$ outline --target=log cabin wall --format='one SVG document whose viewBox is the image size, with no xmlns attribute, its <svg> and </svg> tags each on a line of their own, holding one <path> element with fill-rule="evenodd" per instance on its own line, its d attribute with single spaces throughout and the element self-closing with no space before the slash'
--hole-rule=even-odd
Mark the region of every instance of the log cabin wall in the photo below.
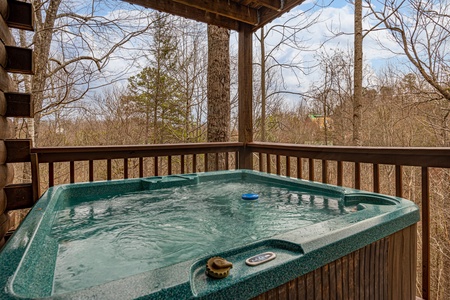
<svg viewBox="0 0 450 300">
<path fill-rule="evenodd" d="M 20 93 L 10 79 L 9 73 L 28 74 L 33 74 L 33 54 L 31 49 L 16 47 L 10 28 L 14 28 L 33 31 L 33 8 L 31 4 L 15 0 L 0 0 L 0 249 L 5 242 L 5 237 L 10 225 L 7 211 L 33 205 L 33 199 L 32 184 L 13 184 L 14 172 L 11 163 L 20 162 L 27 162 L 31 160 L 30 154 L 31 144 L 30 140 L 17 140 L 11 139 L 13 135 L 8 118 L 21 117 L 33 117 L 31 94 Z"/>
</svg>

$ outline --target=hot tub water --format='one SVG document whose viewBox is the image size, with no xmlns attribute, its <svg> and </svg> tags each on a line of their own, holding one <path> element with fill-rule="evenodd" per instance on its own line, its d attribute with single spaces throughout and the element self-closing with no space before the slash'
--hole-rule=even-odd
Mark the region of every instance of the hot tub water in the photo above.
<svg viewBox="0 0 450 300">
<path fill-rule="evenodd" d="M 337 199 L 303 193 L 299 190 L 292 190 L 282 187 L 271 187 L 265 184 L 240 182 L 227 183 L 211 181 L 197 185 L 193 185 L 129 193 L 105 199 L 93 199 L 64 208 L 57 212 L 51 231 L 51 236 L 57 239 L 59 245 L 55 270 L 53 292 L 57 294 L 80 289 L 147 271 L 154 270 L 208 254 L 222 251 L 266 238 L 301 227 L 328 220 L 337 216 L 349 213 L 355 207 L 344 207 Z M 251 190 L 259 194 L 258 202 L 241 200 L 241 194 Z"/>
</svg>

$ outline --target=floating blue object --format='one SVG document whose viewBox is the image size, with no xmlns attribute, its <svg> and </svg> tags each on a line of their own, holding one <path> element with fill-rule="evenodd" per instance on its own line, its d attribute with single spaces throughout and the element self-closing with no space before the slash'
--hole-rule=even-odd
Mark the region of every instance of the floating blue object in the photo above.
<svg viewBox="0 0 450 300">
<path fill-rule="evenodd" d="M 259 198 L 259 195 L 254 193 L 245 193 L 247 194 L 242 194 L 242 199 L 247 200 L 255 200 Z"/>
</svg>

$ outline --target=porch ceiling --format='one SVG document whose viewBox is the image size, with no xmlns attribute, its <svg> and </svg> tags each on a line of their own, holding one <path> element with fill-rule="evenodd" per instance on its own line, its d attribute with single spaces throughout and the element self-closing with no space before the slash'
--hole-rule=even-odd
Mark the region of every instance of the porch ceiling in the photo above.
<svg viewBox="0 0 450 300">
<path fill-rule="evenodd" d="M 239 30 L 240 24 L 249 24 L 254 31 L 275 19 L 306 0 L 124 0 L 124 1 L 161 11 L 206 23 L 234 30 Z"/>
</svg>

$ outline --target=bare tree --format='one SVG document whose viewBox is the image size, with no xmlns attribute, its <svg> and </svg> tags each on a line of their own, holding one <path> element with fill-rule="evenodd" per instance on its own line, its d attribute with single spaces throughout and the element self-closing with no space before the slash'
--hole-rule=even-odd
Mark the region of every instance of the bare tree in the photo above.
<svg viewBox="0 0 450 300">
<path fill-rule="evenodd" d="M 208 133 L 207 138 L 208 142 L 221 142 L 229 140 L 230 132 L 230 59 L 229 44 L 230 34 L 229 30 L 215 26 L 209 24 L 208 29 Z"/>
<path fill-rule="evenodd" d="M 290 14 L 283 24 L 277 24 L 260 28 L 260 35 L 254 34 L 259 43 L 260 55 L 260 60 L 259 64 L 260 72 L 259 92 L 255 94 L 260 96 L 261 117 L 259 118 L 260 122 L 261 141 L 266 141 L 267 129 L 266 119 L 268 101 L 274 97 L 276 102 L 279 96 L 286 95 L 293 95 L 302 96 L 302 93 L 294 90 L 290 87 L 288 87 L 284 79 L 285 73 L 289 73 L 297 77 L 299 86 L 301 85 L 300 76 L 309 72 L 310 70 L 304 67 L 301 54 L 307 51 L 317 51 L 308 45 L 308 39 L 304 33 L 312 26 L 318 22 L 320 14 L 311 14 L 316 6 L 314 5 L 306 11 L 297 10 Z M 275 85 L 267 81 L 273 73 L 277 73 L 280 79 L 278 84 Z M 295 55 L 288 57 L 284 54 L 287 49 L 291 50 Z M 277 88 L 269 91 L 269 84 Z M 271 37 L 271 44 L 267 44 L 267 39 Z"/>
<path fill-rule="evenodd" d="M 354 83 L 353 106 L 353 145 L 358 146 L 362 146 L 361 135 L 361 124 L 362 118 L 361 114 L 362 110 L 363 74 L 363 32 L 362 23 L 363 19 L 362 12 L 362 0 L 355 0 L 354 28 Z"/>
<path fill-rule="evenodd" d="M 231 112 L 230 91 L 230 53 L 229 48 L 230 34 L 229 30 L 212 25 L 208 25 L 208 77 L 207 81 L 208 87 L 207 91 L 208 95 L 207 139 L 208 142 L 225 142 L 230 140 L 230 116 Z M 207 158 L 211 169 L 215 158 L 211 155 Z"/>
<path fill-rule="evenodd" d="M 373 15 L 390 34 L 401 50 L 402 51 L 393 53 L 404 55 L 411 64 L 430 85 L 434 88 L 435 92 L 445 99 L 450 100 L 450 91 L 449 87 L 450 77 L 450 59 L 448 55 L 448 50 L 450 46 L 450 15 L 449 17 L 450 4 L 446 1 L 428 0 L 424 1 L 418 0 L 404 0 L 400 1 L 381 1 L 376 3 L 371 3 L 370 7 Z M 380 2 L 383 8 L 379 11 L 376 8 Z"/>
<path fill-rule="evenodd" d="M 120 77 L 125 68 L 115 74 L 111 74 L 106 71 L 108 64 L 113 60 L 119 59 L 113 55 L 134 38 L 144 33 L 151 25 L 151 19 L 147 16 L 152 11 L 120 10 L 122 2 L 116 1 L 87 1 L 82 5 L 78 2 L 74 2 L 62 0 L 32 0 L 35 10 L 35 31 L 32 42 L 34 53 L 35 74 L 32 78 L 30 85 L 34 101 L 35 122 L 34 131 L 29 134 L 35 137 L 38 145 L 40 121 L 45 115 L 55 109 L 82 99 L 88 91 L 108 83 Z M 103 14 L 107 9 L 114 12 L 107 15 Z M 53 78 L 58 78 L 59 84 L 54 84 Z M 56 92 L 59 97 L 54 97 Z"/>
</svg>

